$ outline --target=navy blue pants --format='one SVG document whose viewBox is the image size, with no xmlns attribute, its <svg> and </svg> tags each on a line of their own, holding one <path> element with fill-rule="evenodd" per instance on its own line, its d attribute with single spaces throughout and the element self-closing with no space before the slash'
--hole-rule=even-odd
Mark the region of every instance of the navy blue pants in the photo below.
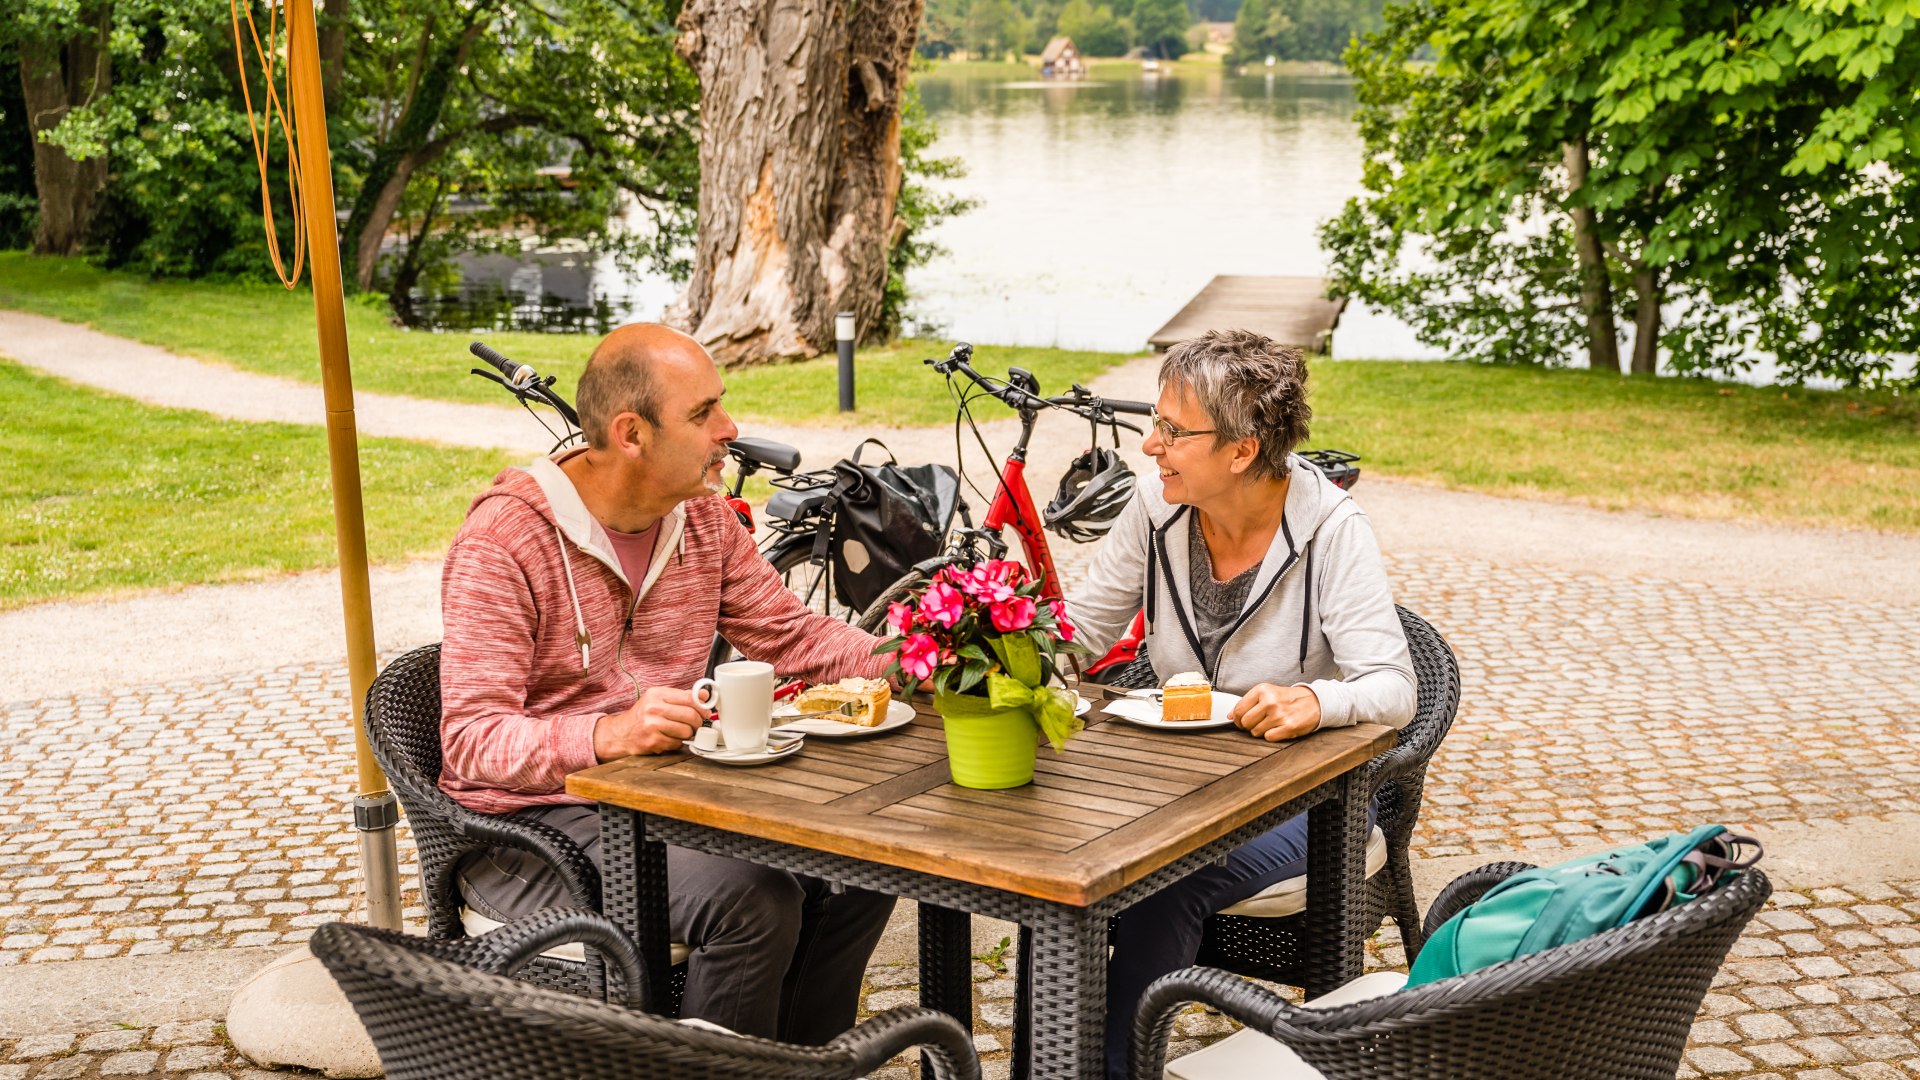
<svg viewBox="0 0 1920 1080">
<path fill-rule="evenodd" d="M 1279 882 L 1306 873 L 1307 815 L 1301 814 L 1228 853 L 1225 865 L 1211 864 L 1127 909 L 1118 923 L 1108 970 L 1106 1052 L 1108 1080 L 1125 1080 L 1128 1048 L 1138 1003 L 1147 986 L 1161 976 L 1194 964 L 1208 917 Z M 1370 827 L 1376 812 L 1368 806 Z"/>
</svg>

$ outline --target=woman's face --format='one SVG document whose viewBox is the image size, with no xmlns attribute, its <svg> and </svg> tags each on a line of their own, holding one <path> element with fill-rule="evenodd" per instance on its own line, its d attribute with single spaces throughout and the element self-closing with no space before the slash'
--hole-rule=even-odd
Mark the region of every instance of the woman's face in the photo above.
<svg viewBox="0 0 1920 1080">
<path fill-rule="evenodd" d="M 1212 497 L 1240 483 L 1235 464 L 1236 446 L 1218 444 L 1212 432 L 1212 421 L 1184 385 L 1171 382 L 1163 387 L 1156 404 L 1159 421 L 1148 433 L 1142 451 L 1156 462 L 1163 485 L 1163 496 L 1169 503 L 1205 506 Z M 1169 436 L 1169 429 L 1196 433 Z"/>
</svg>

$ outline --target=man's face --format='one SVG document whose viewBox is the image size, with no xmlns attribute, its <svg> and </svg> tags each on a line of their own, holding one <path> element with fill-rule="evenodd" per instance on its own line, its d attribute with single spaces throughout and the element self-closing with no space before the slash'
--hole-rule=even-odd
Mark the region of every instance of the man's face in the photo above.
<svg viewBox="0 0 1920 1080">
<path fill-rule="evenodd" d="M 725 391 L 718 369 L 703 352 L 696 358 L 689 356 L 666 367 L 658 408 L 659 422 L 653 427 L 643 460 L 647 483 L 663 494 L 681 501 L 725 490 L 720 478 L 727 458 L 726 445 L 738 436 L 738 430 L 721 403 Z"/>
</svg>

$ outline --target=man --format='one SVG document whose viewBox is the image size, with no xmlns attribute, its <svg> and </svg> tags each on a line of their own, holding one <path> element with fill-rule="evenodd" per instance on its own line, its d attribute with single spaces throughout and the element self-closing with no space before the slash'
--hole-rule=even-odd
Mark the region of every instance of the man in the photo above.
<svg viewBox="0 0 1920 1080">
<path fill-rule="evenodd" d="M 577 405 L 588 446 L 503 472 L 473 501 L 443 571 L 442 789 L 474 811 L 533 819 L 563 831 L 600 862 L 597 809 L 563 789 L 566 775 L 618 757 L 676 751 L 707 718 L 691 695 L 717 629 L 742 653 L 813 681 L 881 673 L 887 658 L 873 656 L 874 637 L 807 609 L 788 591 L 717 493 L 727 445 L 739 433 L 722 405 L 724 386 L 711 356 L 692 338 L 657 324 L 620 327 L 597 346 L 580 381 Z M 835 896 L 823 882 L 724 858 L 669 848 L 672 935 L 693 947 L 681 1012 L 748 1034 L 819 1045 L 851 1026 L 864 970 L 894 899 L 853 889 Z M 462 894 L 478 912 L 500 921 L 571 901 L 542 861 L 500 848 L 461 867 Z"/>
</svg>

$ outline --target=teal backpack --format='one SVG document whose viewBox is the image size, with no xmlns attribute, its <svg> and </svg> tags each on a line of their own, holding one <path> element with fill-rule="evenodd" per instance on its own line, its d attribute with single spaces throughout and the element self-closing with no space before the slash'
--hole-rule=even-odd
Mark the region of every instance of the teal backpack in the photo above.
<svg viewBox="0 0 1920 1080">
<path fill-rule="evenodd" d="M 1722 825 L 1705 825 L 1690 832 L 1516 874 L 1499 883 L 1438 928 L 1419 953 L 1408 978 L 1408 988 L 1465 973 L 1581 939 L 1692 900 L 1718 888 L 1758 861 L 1761 847 L 1753 838 L 1731 834 Z M 1752 855 L 1742 858 L 1740 848 L 1752 848 Z"/>
</svg>

